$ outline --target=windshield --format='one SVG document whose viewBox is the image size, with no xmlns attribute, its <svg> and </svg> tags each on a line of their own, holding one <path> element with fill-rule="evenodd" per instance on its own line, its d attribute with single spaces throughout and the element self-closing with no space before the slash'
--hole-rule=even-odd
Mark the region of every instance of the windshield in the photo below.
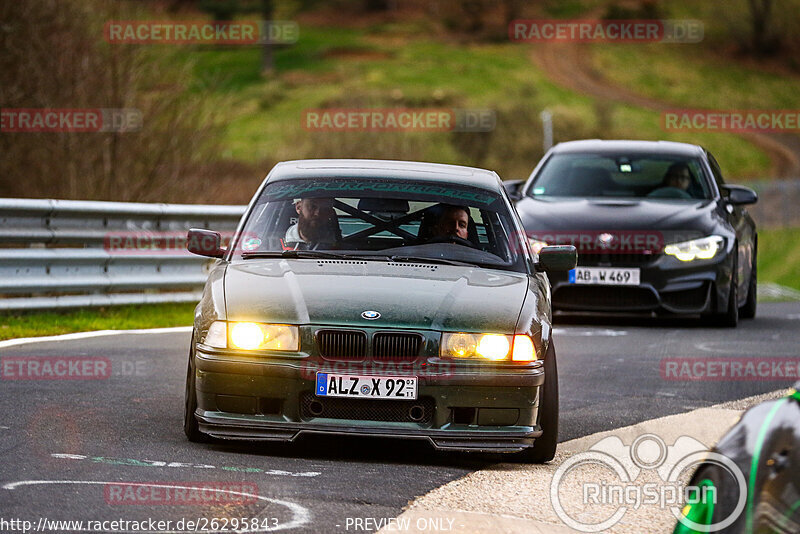
<svg viewBox="0 0 800 534">
<path fill-rule="evenodd" d="M 527 194 L 533 197 L 619 197 L 681 199 L 710 199 L 710 192 L 698 159 L 658 154 L 584 154 L 555 154 L 545 163 Z"/>
<path fill-rule="evenodd" d="M 424 261 L 480 266 L 526 273 L 525 256 L 517 238 L 520 234 L 502 197 L 494 192 L 449 184 L 438 184 L 380 179 L 318 178 L 280 181 L 267 184 L 253 207 L 236 242 L 233 258 L 246 260 L 258 257 L 348 257 L 386 261 Z"/>
</svg>

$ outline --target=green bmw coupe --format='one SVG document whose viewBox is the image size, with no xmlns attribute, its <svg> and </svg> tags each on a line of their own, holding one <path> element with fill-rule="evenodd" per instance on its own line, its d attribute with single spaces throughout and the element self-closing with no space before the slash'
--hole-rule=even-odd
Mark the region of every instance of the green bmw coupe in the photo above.
<svg viewBox="0 0 800 534">
<path fill-rule="evenodd" d="M 574 246 L 547 247 L 533 255 L 518 217 L 496 173 L 480 169 L 428 163 L 362 160 L 306 160 L 280 163 L 272 169 L 251 202 L 232 240 L 223 248 L 221 234 L 207 230 L 189 230 L 189 251 L 216 259 L 196 312 L 187 368 L 184 429 L 189 440 L 230 439 L 291 441 L 305 433 L 329 433 L 425 439 L 438 449 L 518 453 L 529 461 L 546 462 L 555 455 L 558 427 L 558 386 L 556 353 L 552 338 L 550 288 L 546 271 L 567 271 L 577 264 Z"/>
</svg>

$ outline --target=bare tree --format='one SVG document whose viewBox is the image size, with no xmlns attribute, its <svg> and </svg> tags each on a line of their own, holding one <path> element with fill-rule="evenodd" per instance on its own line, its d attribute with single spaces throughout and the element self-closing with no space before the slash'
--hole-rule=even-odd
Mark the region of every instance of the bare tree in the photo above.
<svg viewBox="0 0 800 534">
<path fill-rule="evenodd" d="M 779 40 L 773 30 L 773 0 L 748 0 L 751 24 L 751 49 L 757 55 L 764 55 L 774 51 L 779 45 Z"/>
<path fill-rule="evenodd" d="M 0 43 L 4 52 L 0 56 L 0 100 L 4 108 L 135 109 L 142 113 L 142 125 L 139 131 L 67 132 L 0 132 L 0 196 L 38 196 L 91 199 L 136 200 L 176 200 L 185 197 L 185 182 L 197 168 L 197 162 L 213 160 L 215 156 L 215 130 L 201 100 L 183 91 L 190 68 L 161 61 L 141 46 L 105 43 L 103 39 L 103 25 L 107 20 L 124 18 L 118 3 L 104 0 L 27 0 L 23 2 L 0 2 Z M 194 190 L 202 190 L 203 184 L 195 184 Z"/>
<path fill-rule="evenodd" d="M 269 31 L 269 26 L 271 25 L 274 15 L 274 4 L 273 0 L 261 0 L 261 6 L 262 24 L 267 35 L 262 37 L 262 51 L 261 72 L 262 76 L 271 76 L 274 70 L 273 51 L 273 45 Z"/>
</svg>

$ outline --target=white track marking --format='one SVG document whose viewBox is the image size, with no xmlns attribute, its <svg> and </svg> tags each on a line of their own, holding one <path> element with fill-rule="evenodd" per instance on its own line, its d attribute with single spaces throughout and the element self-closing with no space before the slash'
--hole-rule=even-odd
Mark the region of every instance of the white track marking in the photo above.
<svg viewBox="0 0 800 534">
<path fill-rule="evenodd" d="M 568 336 L 591 337 L 595 336 L 606 337 L 615 337 L 628 335 L 628 332 L 624 330 L 604 329 L 567 328 L 561 327 L 553 328 L 553 334 L 561 336 Z"/>
<path fill-rule="evenodd" d="M 51 457 L 59 459 L 78 460 L 78 461 L 87 460 L 96 463 L 108 465 L 116 465 L 140 467 L 172 468 L 211 469 L 217 469 L 217 466 L 208 464 L 199 464 L 171 461 L 171 462 L 156 460 L 145 460 L 126 458 L 119 458 L 99 456 L 90 456 L 78 454 L 62 453 L 52 453 Z M 246 467 L 223 466 L 218 469 L 225 471 L 255 473 L 279 476 L 302 477 L 316 477 L 322 473 L 316 471 L 300 472 L 293 472 L 282 470 Z"/>
<path fill-rule="evenodd" d="M 299 504 L 288 501 L 279 500 L 253 494 L 231 490 L 215 489 L 217 492 L 253 498 L 286 507 L 292 512 L 292 520 L 275 526 L 257 530 L 248 530 L 248 529 L 232 531 L 241 533 L 248 532 L 268 532 L 296 528 L 309 522 L 311 518 L 309 510 Z M 8 490 L 14 490 L 22 486 L 29 486 L 59 484 L 82 485 L 97 485 L 120 484 L 120 481 L 109 482 L 105 481 L 55 480 L 27 480 L 4 484 L 2 488 Z M 164 484 L 146 483 L 131 483 L 121 482 L 134 486 L 144 486 L 158 488 L 185 489 L 201 491 L 205 488 Z M 187 531 L 159 531 L 160 534 L 180 534 Z M 121 533 L 134 531 L 116 531 Z M 81 531 L 89 531 L 88 528 Z M 136 532 L 148 532 L 146 531 L 135 531 Z"/>
<path fill-rule="evenodd" d="M 24 344 L 42 342 L 63 341 L 115 335 L 122 335 L 155 334 L 183 332 L 188 333 L 192 331 L 192 326 L 185 326 L 181 327 L 162 328 L 148 329 L 120 330 L 108 330 L 81 332 L 52 336 L 9 339 L 11 340 L 0 341 L 0 348 L 15 346 Z"/>
</svg>

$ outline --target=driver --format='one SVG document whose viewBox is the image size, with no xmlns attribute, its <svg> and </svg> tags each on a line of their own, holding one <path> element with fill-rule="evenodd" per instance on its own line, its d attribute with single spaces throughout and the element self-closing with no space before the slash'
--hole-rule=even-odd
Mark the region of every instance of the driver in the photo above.
<svg viewBox="0 0 800 534">
<path fill-rule="evenodd" d="M 431 230 L 431 238 L 437 238 L 458 237 L 464 239 L 468 239 L 469 214 L 468 208 L 462 206 L 450 205 L 446 204 L 442 206 L 442 212 L 433 226 Z"/>
<path fill-rule="evenodd" d="M 333 206 L 333 200 L 329 198 L 304 198 L 295 202 L 295 209 L 298 215 L 298 222 L 287 229 L 284 240 L 285 244 L 299 244 L 304 243 L 310 245 L 322 242 L 331 243 L 338 241 L 337 229 L 338 221 Z"/>
<path fill-rule="evenodd" d="M 691 183 L 691 171 L 686 163 L 679 162 L 671 165 L 666 172 L 661 185 L 647 196 L 656 197 L 692 198 L 688 190 Z"/>
</svg>

